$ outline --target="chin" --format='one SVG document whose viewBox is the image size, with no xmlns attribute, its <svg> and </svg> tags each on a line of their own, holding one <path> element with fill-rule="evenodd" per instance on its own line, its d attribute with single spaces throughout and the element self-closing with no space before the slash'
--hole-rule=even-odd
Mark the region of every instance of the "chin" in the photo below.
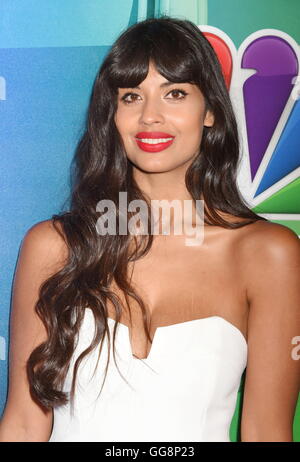
<svg viewBox="0 0 300 462">
<path fill-rule="evenodd" d="M 144 166 L 135 166 L 135 168 L 145 173 L 164 173 L 169 171 L 173 169 L 169 169 L 161 167 L 157 167 L 153 166 L 154 167 Z"/>
<path fill-rule="evenodd" d="M 171 165 L 165 162 L 155 162 L 147 161 L 149 162 L 132 163 L 133 166 L 137 169 L 146 173 L 165 173 L 170 171 L 175 170 L 180 166 L 176 165 Z"/>
</svg>

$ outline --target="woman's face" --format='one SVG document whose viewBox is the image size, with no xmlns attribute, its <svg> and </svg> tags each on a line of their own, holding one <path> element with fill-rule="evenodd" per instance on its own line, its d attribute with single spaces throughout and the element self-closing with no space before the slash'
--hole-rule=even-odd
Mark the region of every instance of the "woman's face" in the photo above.
<svg viewBox="0 0 300 462">
<path fill-rule="evenodd" d="M 186 83 L 163 85 L 169 82 L 158 72 L 151 62 L 147 77 L 137 88 L 118 88 L 118 104 L 115 116 L 115 122 L 124 144 L 128 159 L 139 169 L 147 173 L 166 172 L 189 166 L 198 154 L 202 136 L 203 126 L 212 126 L 214 122 L 213 115 L 209 112 L 205 113 L 205 104 L 203 95 L 196 85 Z M 148 143 L 153 139 L 160 140 L 159 144 Z M 136 140 L 143 138 L 143 142 Z"/>
</svg>

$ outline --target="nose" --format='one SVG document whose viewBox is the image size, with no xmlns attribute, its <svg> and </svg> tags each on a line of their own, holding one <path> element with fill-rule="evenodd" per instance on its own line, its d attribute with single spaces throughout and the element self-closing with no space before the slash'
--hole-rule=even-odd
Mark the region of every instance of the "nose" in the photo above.
<svg viewBox="0 0 300 462">
<path fill-rule="evenodd" d="M 153 98 L 149 98 L 148 100 L 145 100 L 144 104 L 141 105 L 141 111 L 140 118 L 139 122 L 142 124 L 150 125 L 154 123 L 164 123 L 164 117 L 162 109 L 160 103 L 157 99 Z"/>
</svg>

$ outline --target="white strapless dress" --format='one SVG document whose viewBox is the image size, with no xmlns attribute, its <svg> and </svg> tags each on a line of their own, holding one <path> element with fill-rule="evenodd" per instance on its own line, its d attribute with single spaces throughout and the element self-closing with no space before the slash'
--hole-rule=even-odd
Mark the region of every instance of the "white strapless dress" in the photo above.
<svg viewBox="0 0 300 462">
<path fill-rule="evenodd" d="M 97 348 L 84 358 L 78 369 L 73 414 L 70 404 L 54 409 L 54 422 L 50 442 L 66 441 L 99 442 L 230 442 L 229 431 L 236 404 L 241 378 L 246 366 L 248 349 L 246 339 L 238 328 L 220 316 L 212 316 L 157 328 L 153 340 L 150 352 L 146 359 L 137 359 L 132 354 L 128 326 L 119 323 L 116 332 L 116 355 L 117 365 L 128 383 L 120 376 L 113 359 L 112 340 L 111 336 L 111 354 L 107 376 L 102 391 L 99 396 L 107 360 L 108 342 L 105 338 L 98 366 L 94 375 L 99 349 Z M 70 392 L 74 362 L 80 353 L 90 345 L 94 334 L 94 318 L 91 309 L 86 309 L 77 344 L 65 382 L 63 391 Z M 115 323 L 114 319 L 108 319 L 111 334 Z"/>
</svg>

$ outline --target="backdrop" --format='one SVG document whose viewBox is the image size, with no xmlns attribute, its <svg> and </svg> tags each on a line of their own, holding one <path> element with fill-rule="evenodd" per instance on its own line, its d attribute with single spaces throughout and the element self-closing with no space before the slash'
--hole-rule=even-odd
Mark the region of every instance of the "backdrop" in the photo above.
<svg viewBox="0 0 300 462">
<path fill-rule="evenodd" d="M 0 193 L 2 239 L 0 243 L 1 275 L 0 344 L 0 410 L 2 414 L 6 398 L 9 336 L 9 319 L 12 283 L 21 240 L 32 225 L 60 211 L 69 194 L 69 169 L 76 145 L 83 131 L 83 124 L 95 75 L 106 53 L 121 31 L 140 20 L 165 13 L 171 16 L 193 20 L 206 35 L 214 47 L 220 60 L 237 116 L 242 140 L 242 161 L 238 179 L 242 194 L 257 213 L 291 228 L 300 236 L 300 135 L 299 77 L 300 0 L 184 0 L 85 0 L 1 0 L 0 7 L 0 143 L 1 148 Z M 232 442 L 238 439 L 238 424 L 241 415 L 243 376 L 230 431 Z M 300 441 L 300 402 L 299 398 L 294 424 L 294 441 Z"/>
</svg>

